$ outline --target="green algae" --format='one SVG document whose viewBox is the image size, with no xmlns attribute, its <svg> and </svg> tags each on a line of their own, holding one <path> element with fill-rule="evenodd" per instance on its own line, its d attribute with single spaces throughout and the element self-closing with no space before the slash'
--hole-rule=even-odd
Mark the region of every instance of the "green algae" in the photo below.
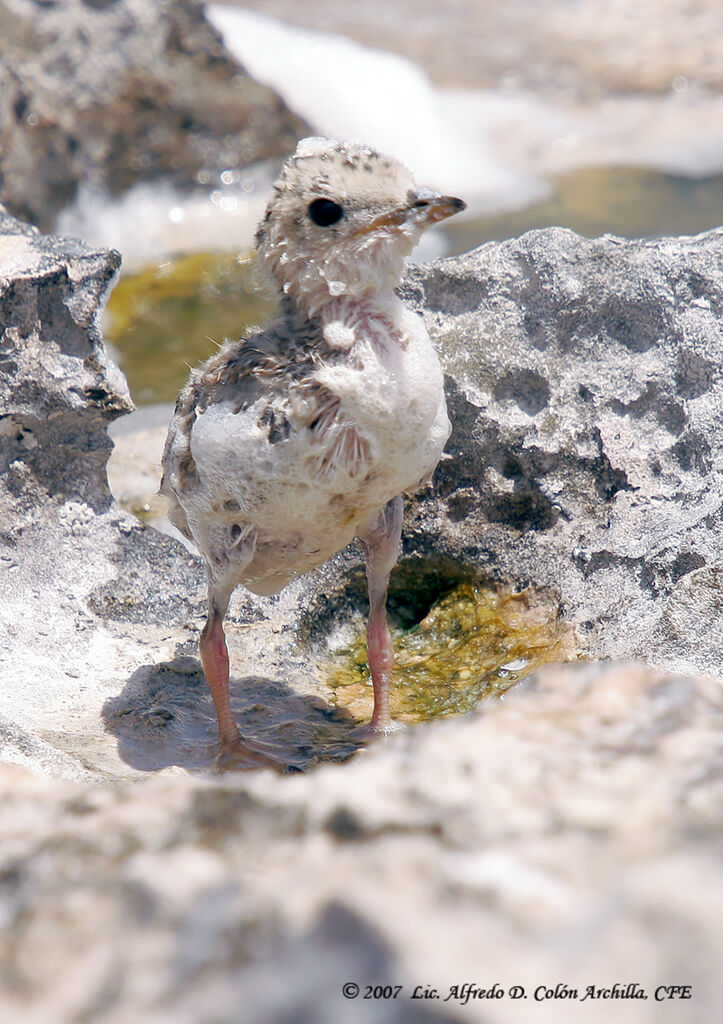
<svg viewBox="0 0 723 1024">
<path fill-rule="evenodd" d="M 411 630 L 393 630 L 395 665 L 391 696 L 392 717 L 410 723 L 471 710 L 481 699 L 502 695 L 510 686 L 545 663 L 575 660 L 581 653 L 573 629 L 559 616 L 557 603 L 545 593 L 529 588 L 522 591 L 463 582 L 436 602 L 426 616 Z M 363 721 L 371 717 L 372 697 L 364 637 L 361 633 L 350 646 L 336 654 L 326 677 L 333 692 L 335 703 Z"/>
<path fill-rule="evenodd" d="M 186 380 L 189 368 L 205 360 L 224 340 L 241 338 L 254 326 L 265 323 L 276 308 L 276 302 L 253 289 L 253 257 L 214 253 L 198 253 L 156 263 L 135 274 L 122 277 L 110 296 L 104 328 L 106 337 L 116 349 L 119 363 L 127 378 L 132 395 L 137 404 L 173 401 Z"/>
</svg>

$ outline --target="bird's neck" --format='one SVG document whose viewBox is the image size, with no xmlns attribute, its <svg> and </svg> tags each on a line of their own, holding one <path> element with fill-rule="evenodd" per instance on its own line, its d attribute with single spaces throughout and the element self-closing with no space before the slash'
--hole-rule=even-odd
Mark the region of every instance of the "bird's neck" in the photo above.
<svg viewBox="0 0 723 1024">
<path fill-rule="evenodd" d="M 322 301 L 317 301 L 312 304 L 298 302 L 288 296 L 282 297 L 280 310 L 283 317 L 289 324 L 299 328 L 308 323 L 318 323 L 320 328 L 333 321 L 352 321 L 358 319 L 381 319 L 395 321 L 399 310 L 404 308 L 392 288 L 381 292 L 377 290 L 357 295 L 328 296 Z"/>
<path fill-rule="evenodd" d="M 408 312 L 396 295 L 391 291 L 389 294 L 357 297 L 340 296 L 334 298 L 313 316 L 287 298 L 282 301 L 282 314 L 292 336 L 306 339 L 306 344 L 318 349 L 320 354 L 330 349 L 336 351 L 349 352 L 359 344 L 370 344 L 381 351 L 389 351 L 391 347 L 405 349 L 408 343 L 409 324 L 404 319 Z"/>
</svg>

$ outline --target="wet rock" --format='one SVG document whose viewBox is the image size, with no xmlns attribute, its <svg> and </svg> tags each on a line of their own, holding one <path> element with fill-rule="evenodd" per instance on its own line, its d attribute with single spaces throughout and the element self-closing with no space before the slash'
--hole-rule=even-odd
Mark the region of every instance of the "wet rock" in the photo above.
<svg viewBox="0 0 723 1024">
<path fill-rule="evenodd" d="M 156 0 L 113 0 L 107 3 L 70 0 L 61 4 L 35 0 L 6 0 L 0 7 L 0 199 L 10 211 L 50 230 L 59 211 L 71 203 L 81 181 L 117 196 L 135 183 L 163 178 L 184 189 L 198 184 L 199 173 L 211 182 L 223 170 L 286 155 L 307 128 L 272 91 L 252 80 L 224 48 L 218 35 L 204 18 L 202 6 L 194 0 L 167 3 Z"/>
</svg>

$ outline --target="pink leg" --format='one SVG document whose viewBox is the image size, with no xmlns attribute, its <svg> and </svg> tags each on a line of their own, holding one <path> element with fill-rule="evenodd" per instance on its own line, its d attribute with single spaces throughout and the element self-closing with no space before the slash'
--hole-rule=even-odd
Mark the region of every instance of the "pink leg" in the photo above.
<svg viewBox="0 0 723 1024">
<path fill-rule="evenodd" d="M 401 533 L 403 510 L 402 500 L 400 496 L 388 503 L 369 532 L 360 538 L 365 550 L 370 609 L 367 631 L 367 655 L 374 693 L 374 706 L 372 718 L 367 728 L 373 733 L 385 734 L 399 727 L 391 719 L 389 709 L 389 692 L 394 661 L 393 649 L 386 616 L 387 589 L 391 570 L 397 560 Z"/>
<path fill-rule="evenodd" d="M 221 750 L 214 763 L 217 770 L 233 770 L 264 767 L 280 770 L 286 766 L 273 752 L 266 752 L 257 746 L 251 746 L 242 739 L 232 713 L 229 690 L 229 659 L 223 627 L 223 621 L 231 594 L 210 584 L 209 589 L 209 610 L 206 623 L 202 631 L 199 645 L 203 668 L 216 711 Z"/>
<path fill-rule="evenodd" d="M 239 733 L 232 713 L 229 692 L 229 661 L 223 626 L 223 620 L 228 604 L 228 598 L 219 605 L 216 598 L 210 595 L 208 617 L 200 638 L 200 654 L 207 683 L 211 693 L 217 716 L 220 742 L 224 744 L 231 744 L 239 740 Z"/>
</svg>

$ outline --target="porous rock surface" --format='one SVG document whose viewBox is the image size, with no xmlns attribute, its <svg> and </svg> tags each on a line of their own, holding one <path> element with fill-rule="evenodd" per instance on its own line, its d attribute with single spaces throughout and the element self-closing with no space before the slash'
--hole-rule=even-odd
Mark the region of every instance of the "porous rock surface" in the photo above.
<svg viewBox="0 0 723 1024">
<path fill-rule="evenodd" d="M 172 769 L 139 781 L 87 785 L 43 779 L 15 766 L 0 766 L 0 911 L 0 983 L 5 1021 L 62 1024 L 83 1020 L 115 1024 L 138 1018 L 153 1024 L 268 1024 L 362 1022 L 366 1024 L 515 1024 L 530 1018 L 543 1022 L 649 1024 L 716 1020 L 722 991 L 719 968 L 723 892 L 718 855 L 723 797 L 720 775 L 721 701 L 717 683 L 654 674 L 638 665 L 551 668 L 484 712 L 422 726 L 349 762 L 286 778 L 261 773 L 207 782 Z M 647 999 L 581 999 L 589 986 L 611 989 L 613 984 L 643 986 Z M 452 985 L 503 989 L 502 999 L 445 1000 Z M 691 985 L 690 1000 L 655 1001 L 659 985 Z M 397 997 L 363 999 L 368 986 L 403 986 Z M 411 1001 L 415 987 L 437 990 L 438 999 Z M 579 997 L 539 999 L 560 985 Z M 344 999 L 344 983 L 360 985 L 359 999 Z M 525 1002 L 509 998 L 511 986 L 525 986 Z"/>
<path fill-rule="evenodd" d="M 79 183 L 87 183 L 115 196 L 137 183 L 162 178 L 184 189 L 197 185 L 199 171 L 212 181 L 221 171 L 287 155 L 307 129 L 271 90 L 254 81 L 225 49 L 218 35 L 205 18 L 198 0 L 3 0 L 0 4 L 0 199 L 12 213 L 50 230 L 59 211 L 72 203 Z"/>
<path fill-rule="evenodd" d="M 405 549 L 410 555 L 443 554 L 499 578 L 550 587 L 561 595 L 563 607 L 594 655 L 611 658 L 634 657 L 670 669 L 719 675 L 723 619 L 719 595 L 723 545 L 723 434 L 720 428 L 723 390 L 723 228 L 692 238 L 632 241 L 609 237 L 589 241 L 563 229 L 530 232 L 519 239 L 487 245 L 465 256 L 410 269 L 402 295 L 423 314 L 443 360 L 453 434 L 432 486 L 416 500 L 406 518 Z"/>
<path fill-rule="evenodd" d="M 722 821 L 720 681 L 631 663 L 549 666 L 498 701 L 465 716 L 414 727 L 351 758 L 347 722 L 328 708 L 306 642 L 320 652 L 330 623 L 359 608 L 359 558 L 350 552 L 271 602 L 236 597 L 230 624 L 236 707 L 245 727 L 297 747 L 299 774 L 195 775 L 181 769 L 205 765 L 214 722 L 195 654 L 204 585 L 199 565 L 179 544 L 139 523 L 115 504 L 106 485 L 107 423 L 130 406 L 123 379 L 104 353 L 97 318 L 118 258 L 67 239 L 48 238 L 4 215 L 0 223 L 0 516 L 3 601 L 0 605 L 0 1007 L 8 1024 L 165 1022 L 429 1024 L 470 1021 L 518 1024 L 521 1005 L 508 992 L 522 985 L 535 1020 L 635 1024 L 714 1020 L 722 1003 L 719 963 L 723 895 L 718 856 Z M 705 667 L 715 642 L 719 465 L 715 404 L 719 394 L 720 234 L 654 243 L 591 242 L 552 230 L 409 273 L 404 294 L 423 311 L 445 361 L 455 434 L 433 484 L 409 508 L 399 582 L 480 574 L 552 589 L 595 651 Z M 643 985 L 647 999 L 580 1000 L 587 988 Z M 503 988 L 502 999 L 446 999 L 451 985 Z M 691 1000 L 655 1001 L 658 985 L 691 985 Z M 366 987 L 403 986 L 396 998 L 363 999 Z M 415 986 L 437 991 L 439 998 L 411 1000 Z M 543 998 L 559 984 L 579 997 Z M 360 985 L 360 998 L 343 997 L 346 982 Z"/>
</svg>

